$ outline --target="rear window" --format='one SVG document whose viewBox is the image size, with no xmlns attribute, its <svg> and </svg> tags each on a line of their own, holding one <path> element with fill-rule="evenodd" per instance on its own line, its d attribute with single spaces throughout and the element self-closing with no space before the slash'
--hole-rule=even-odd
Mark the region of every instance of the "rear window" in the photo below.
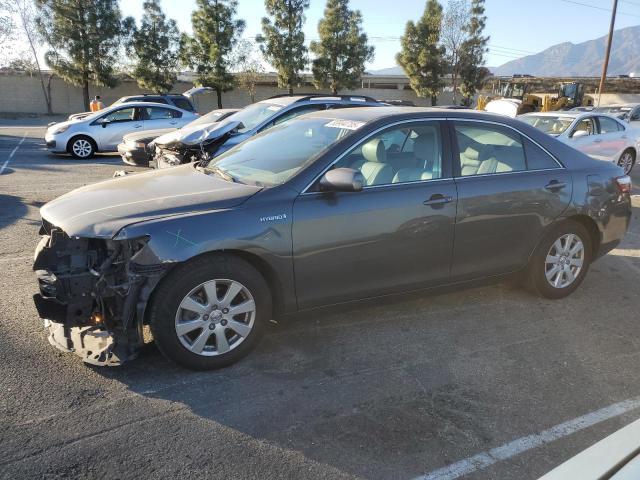
<svg viewBox="0 0 640 480">
<path fill-rule="evenodd" d="M 186 110 L 191 112 L 195 110 L 191 103 L 188 99 L 182 96 L 178 96 L 176 97 L 171 97 L 171 99 L 176 107 Z"/>
</svg>

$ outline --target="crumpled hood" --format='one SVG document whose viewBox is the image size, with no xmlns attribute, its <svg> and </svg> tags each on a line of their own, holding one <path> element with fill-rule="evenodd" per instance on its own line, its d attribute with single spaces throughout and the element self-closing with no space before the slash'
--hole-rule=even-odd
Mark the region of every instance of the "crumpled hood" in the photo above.
<svg viewBox="0 0 640 480">
<path fill-rule="evenodd" d="M 259 191 L 260 187 L 228 182 L 214 175 L 205 174 L 197 170 L 192 163 L 180 167 L 121 177 L 76 189 L 44 205 L 40 210 L 42 218 L 63 230 L 70 236 L 97 238 L 113 238 L 121 228 L 131 224 L 160 217 L 185 213 L 230 208 L 238 205 Z"/>
<path fill-rule="evenodd" d="M 214 122 L 207 124 L 197 124 L 193 126 L 188 125 L 176 131 L 158 137 L 154 142 L 157 146 L 167 146 L 178 143 L 186 145 L 197 145 L 205 141 L 212 141 L 232 131 L 242 124 L 240 122 L 227 119 L 219 122 Z"/>
</svg>

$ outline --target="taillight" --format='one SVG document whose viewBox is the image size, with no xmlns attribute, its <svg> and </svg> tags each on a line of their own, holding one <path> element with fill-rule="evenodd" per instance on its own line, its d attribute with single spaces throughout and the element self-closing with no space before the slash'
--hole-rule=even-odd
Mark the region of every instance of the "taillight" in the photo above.
<svg viewBox="0 0 640 480">
<path fill-rule="evenodd" d="M 627 175 L 615 178 L 615 182 L 620 193 L 630 193 L 632 188 L 632 182 L 630 176 Z"/>
</svg>

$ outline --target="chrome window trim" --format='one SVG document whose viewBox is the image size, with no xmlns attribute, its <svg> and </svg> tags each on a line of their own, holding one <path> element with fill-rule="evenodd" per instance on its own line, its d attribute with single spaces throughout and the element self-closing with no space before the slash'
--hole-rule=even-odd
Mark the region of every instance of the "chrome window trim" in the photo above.
<svg viewBox="0 0 640 480">
<path fill-rule="evenodd" d="M 549 171 L 550 172 L 554 172 L 559 170 L 563 170 L 563 168 L 545 168 L 547 169 L 525 170 L 489 173 L 460 176 L 455 178 L 456 181 L 477 178 L 481 178 L 493 176 L 498 176 L 518 174 L 532 173 Z"/>
<path fill-rule="evenodd" d="M 557 168 L 546 169 L 526 170 L 510 172 L 501 172 L 478 175 L 461 176 L 405 182 L 380 185 L 376 185 L 363 187 L 363 190 L 374 188 L 397 186 L 447 180 L 453 180 L 501 175 L 515 174 L 547 171 L 566 170 L 566 167 L 552 154 L 544 147 L 527 135 L 516 128 L 506 124 L 489 120 L 442 117 L 436 118 L 423 118 L 402 120 L 380 127 L 363 138 L 360 142 L 365 142 L 378 133 L 391 127 L 408 123 L 436 121 L 469 122 L 489 124 L 507 128 L 523 136 L 550 156 L 558 166 Z M 341 154 L 305 187 L 300 195 L 323 194 L 327 192 L 309 192 L 308 189 L 320 179 L 326 172 L 351 151 L 351 149 Z"/>
<path fill-rule="evenodd" d="M 500 172 L 500 174 L 505 173 L 509 173 L 530 172 L 548 170 L 567 169 L 553 154 L 551 154 L 548 150 L 533 139 L 527 135 L 516 128 L 505 124 L 493 121 L 488 120 L 470 119 L 450 119 L 453 121 L 470 122 L 491 124 L 500 126 L 505 127 L 509 129 L 514 131 L 528 140 L 544 151 L 547 155 L 551 157 L 558 166 L 558 168 L 547 169 L 529 170 L 529 169 L 516 172 Z M 461 176 L 455 178 L 461 178 Z M 524 151 L 524 144 L 523 149 Z"/>
<path fill-rule="evenodd" d="M 365 142 L 373 136 L 382 131 L 395 126 L 408 123 L 446 121 L 448 118 L 420 118 L 416 119 L 408 119 L 394 122 L 378 128 L 361 139 L 356 145 L 356 146 Z M 355 146 L 354 146 L 341 154 L 330 164 L 317 175 L 303 190 L 300 195 L 321 194 L 327 192 L 309 192 L 308 189 L 312 186 L 332 167 L 349 153 Z M 431 179 L 412 182 L 393 183 L 381 185 L 375 185 L 363 187 L 363 190 L 371 188 L 399 185 L 430 182 L 440 180 L 450 180 L 454 177 L 446 177 L 448 178 Z"/>
</svg>

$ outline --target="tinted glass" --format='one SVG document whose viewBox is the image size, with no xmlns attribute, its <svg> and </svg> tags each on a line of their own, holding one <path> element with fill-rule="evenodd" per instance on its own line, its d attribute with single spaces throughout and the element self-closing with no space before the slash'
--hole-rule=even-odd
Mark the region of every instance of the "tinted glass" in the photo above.
<svg viewBox="0 0 640 480">
<path fill-rule="evenodd" d="M 120 122 L 131 121 L 135 119 L 135 110 L 134 106 L 129 108 L 125 108 L 114 111 L 108 114 L 104 117 L 107 122 Z"/>
<path fill-rule="evenodd" d="M 175 106 L 184 110 L 190 111 L 194 111 L 194 109 L 191 103 L 187 98 L 180 96 L 178 97 L 171 97 L 172 101 Z"/>
<path fill-rule="evenodd" d="M 525 154 L 520 135 L 508 129 L 492 125 L 474 124 L 461 123 L 455 123 L 455 130 L 459 151 L 460 172 L 462 176 L 480 175 L 498 173 L 502 173 L 526 170 Z"/>
<path fill-rule="evenodd" d="M 523 137 L 528 170 L 535 170 L 561 168 L 560 167 L 557 162 L 548 154 L 542 149 L 532 142 Z"/>
<path fill-rule="evenodd" d="M 337 163 L 334 168 L 350 168 L 361 171 L 366 180 L 366 186 L 375 186 L 428 180 L 442 178 L 442 147 L 440 127 L 439 122 L 421 122 L 389 129 L 368 139 L 354 148 Z"/>
<path fill-rule="evenodd" d="M 275 126 L 264 132 L 250 138 L 217 157 L 206 167 L 206 171 L 216 175 L 216 169 L 242 183 L 268 187 L 284 183 L 302 169 L 312 162 L 324 151 L 333 144 L 360 128 L 364 123 L 325 118 L 314 117 L 312 118 L 302 118 Z"/>
<path fill-rule="evenodd" d="M 244 126 L 238 130 L 240 133 L 248 131 L 265 121 L 275 116 L 278 112 L 284 108 L 283 106 L 274 103 L 260 102 L 248 106 L 228 117 L 229 121 L 240 121 Z"/>
<path fill-rule="evenodd" d="M 303 107 L 297 108 L 290 110 L 274 120 L 274 125 L 277 125 L 293 118 L 309 113 L 326 109 L 325 108 L 325 104 L 319 105 L 308 105 Z"/>
<path fill-rule="evenodd" d="M 603 134 L 617 132 L 620 130 L 619 125 L 615 120 L 605 117 L 599 115 L 598 119 L 600 127 L 600 133 Z"/>
</svg>

